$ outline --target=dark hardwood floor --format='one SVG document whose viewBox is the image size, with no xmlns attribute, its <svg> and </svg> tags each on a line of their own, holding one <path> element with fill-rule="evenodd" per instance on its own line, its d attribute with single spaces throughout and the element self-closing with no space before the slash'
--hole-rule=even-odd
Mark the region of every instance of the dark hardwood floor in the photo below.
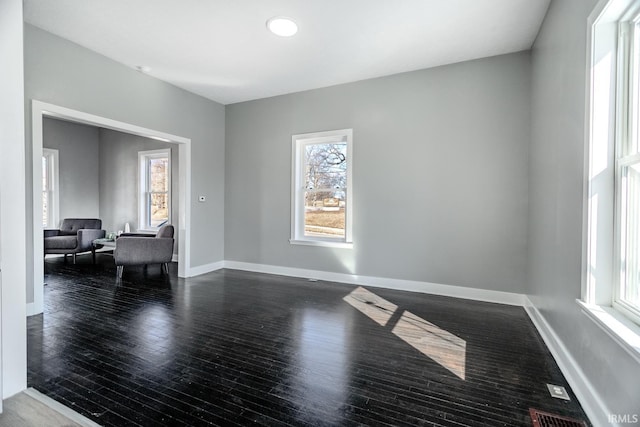
<svg viewBox="0 0 640 427">
<path fill-rule="evenodd" d="M 91 265 L 91 256 L 79 256 L 77 265 L 56 259 L 46 260 L 45 313 L 28 319 L 28 384 L 104 426 L 137 425 L 361 425 L 530 426 L 529 407 L 581 419 L 587 419 L 570 389 L 571 402 L 551 398 L 546 383 L 569 386 L 522 308 L 421 294 L 229 270 L 222 270 L 190 279 L 178 279 L 173 264 L 167 277 L 157 266 L 126 268 L 122 281 L 117 281 L 112 257 L 98 254 L 98 265 Z"/>
</svg>

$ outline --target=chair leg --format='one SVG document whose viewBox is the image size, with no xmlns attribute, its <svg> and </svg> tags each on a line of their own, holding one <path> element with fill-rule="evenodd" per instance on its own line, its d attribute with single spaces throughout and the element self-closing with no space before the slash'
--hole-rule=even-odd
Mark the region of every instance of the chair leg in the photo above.
<svg viewBox="0 0 640 427">
<path fill-rule="evenodd" d="M 122 278 L 124 265 L 120 265 L 118 266 L 117 267 L 117 274 L 118 278 Z"/>
<path fill-rule="evenodd" d="M 67 263 L 67 254 L 63 254 L 63 262 L 66 263 Z"/>
<path fill-rule="evenodd" d="M 76 253 L 74 253 L 72 254 L 73 258 L 73 263 L 75 266 L 76 262 Z"/>
<path fill-rule="evenodd" d="M 168 263 L 163 263 L 162 266 L 162 270 L 167 274 L 169 274 L 168 265 Z"/>
</svg>

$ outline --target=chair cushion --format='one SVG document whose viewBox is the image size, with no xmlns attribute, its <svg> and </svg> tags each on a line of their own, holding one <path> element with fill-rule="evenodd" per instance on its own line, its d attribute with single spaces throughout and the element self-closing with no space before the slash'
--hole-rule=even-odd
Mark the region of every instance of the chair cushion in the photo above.
<svg viewBox="0 0 640 427">
<path fill-rule="evenodd" d="M 141 237 L 125 236 L 117 239 L 114 254 L 114 260 L 117 265 L 128 265 L 145 264 L 166 263 L 171 262 L 174 243 L 174 238 L 153 238 Z"/>
<path fill-rule="evenodd" d="M 76 235 L 68 235 L 66 236 L 57 236 L 49 237 L 44 239 L 44 249 L 72 249 L 76 248 L 77 244 L 77 239 Z"/>
<path fill-rule="evenodd" d="M 76 235 L 79 229 L 101 229 L 101 219 L 79 218 L 65 218 L 62 222 L 59 233 L 61 235 Z"/>
</svg>

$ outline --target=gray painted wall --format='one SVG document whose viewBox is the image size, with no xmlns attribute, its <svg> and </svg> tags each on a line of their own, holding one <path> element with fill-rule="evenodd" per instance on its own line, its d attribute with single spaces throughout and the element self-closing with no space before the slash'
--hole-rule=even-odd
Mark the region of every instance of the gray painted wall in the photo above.
<svg viewBox="0 0 640 427">
<path fill-rule="evenodd" d="M 137 189 L 138 178 L 138 152 L 142 151 L 171 148 L 171 166 L 172 174 L 171 178 L 172 194 L 172 223 L 177 224 L 179 211 L 178 207 L 179 183 L 178 179 L 179 163 L 178 145 L 106 129 L 99 129 L 100 142 L 99 146 L 100 168 L 100 189 L 99 193 L 100 207 L 100 216 L 103 221 L 103 228 L 109 232 L 123 230 L 126 222 L 130 224 L 132 232 L 138 229 Z M 177 252 L 178 235 L 173 250 Z"/>
<path fill-rule="evenodd" d="M 528 291 L 531 300 L 558 335 L 611 412 L 617 414 L 637 414 L 639 409 L 640 383 L 640 367 L 632 358 L 580 311 L 575 301 L 581 294 L 582 214 L 583 210 L 585 98 L 587 17 L 594 7 L 595 0 L 553 0 L 532 52 L 532 141 L 530 151 L 529 175 L 530 195 L 529 226 Z"/>
<path fill-rule="evenodd" d="M 25 90 L 26 110 L 30 112 L 30 101 L 34 99 L 117 120 L 189 138 L 192 142 L 191 181 L 191 234 L 190 249 L 192 267 L 218 262 L 224 258 L 224 195 L 225 107 L 218 104 L 136 71 L 89 50 L 30 25 L 24 24 Z M 28 263 L 27 302 L 33 301 L 32 228 L 27 226 L 27 257 Z M 27 223 L 32 225 L 32 171 L 30 160 L 27 164 Z M 27 159 L 32 158 L 31 119 L 28 113 L 26 121 L 26 143 Z M 207 195 L 207 203 L 197 203 L 197 195 Z"/>
<path fill-rule="evenodd" d="M 530 58 L 527 52 L 485 59 L 227 106 L 226 136 L 225 259 L 230 260 L 347 273 L 423 281 L 511 292 L 525 292 L 527 205 L 527 155 L 530 131 Z M 352 250 L 290 245 L 290 233 L 291 134 L 353 128 L 354 246 Z"/>
<path fill-rule="evenodd" d="M 46 118 L 43 122 L 43 147 L 59 150 L 59 219 L 70 218 L 99 218 L 99 137 L 98 128 L 64 121 Z"/>
</svg>

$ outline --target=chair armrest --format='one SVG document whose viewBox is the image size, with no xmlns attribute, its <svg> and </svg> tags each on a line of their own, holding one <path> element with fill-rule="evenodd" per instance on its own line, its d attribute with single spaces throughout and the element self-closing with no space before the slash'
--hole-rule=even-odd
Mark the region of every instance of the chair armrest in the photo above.
<svg viewBox="0 0 640 427">
<path fill-rule="evenodd" d="M 59 229 L 44 229 L 44 238 L 51 237 L 59 235 Z"/>
<path fill-rule="evenodd" d="M 114 260 L 116 265 L 134 265 L 145 264 L 166 263 L 171 262 L 173 252 L 174 238 L 155 238 L 141 237 L 125 236 L 117 239 L 114 254 Z"/>
<path fill-rule="evenodd" d="M 150 237 L 155 238 L 155 234 L 147 233 L 123 233 L 118 236 L 119 237 Z"/>
<path fill-rule="evenodd" d="M 91 229 L 79 229 L 77 234 L 78 246 L 77 245 L 78 251 L 91 250 L 93 240 L 101 238 L 104 238 L 106 233 L 105 230 Z"/>
</svg>

